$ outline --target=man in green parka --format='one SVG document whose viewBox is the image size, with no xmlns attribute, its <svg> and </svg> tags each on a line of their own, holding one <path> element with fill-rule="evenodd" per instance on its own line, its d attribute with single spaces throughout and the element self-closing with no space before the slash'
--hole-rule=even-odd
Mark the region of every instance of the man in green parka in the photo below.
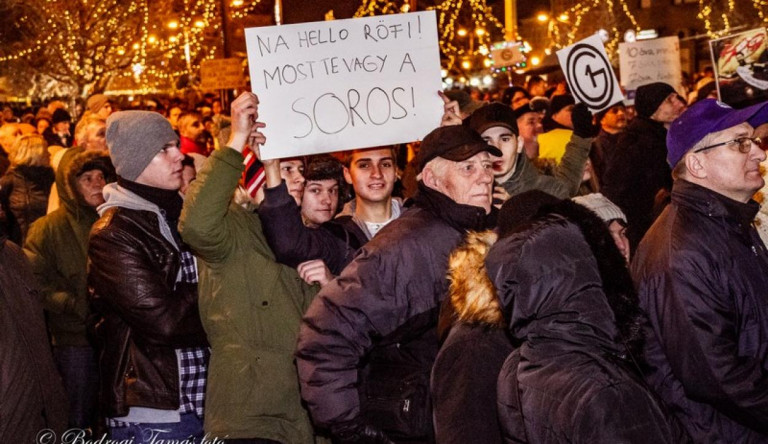
<svg viewBox="0 0 768 444">
<path fill-rule="evenodd" d="M 206 397 L 205 433 L 209 436 L 241 443 L 264 443 L 301 444 L 315 442 L 308 412 L 302 407 L 294 358 L 294 352 L 301 318 L 317 290 L 303 283 L 294 269 L 277 263 L 265 239 L 258 214 L 246 210 L 231 201 L 244 167 L 242 151 L 247 142 L 252 148 L 265 141 L 257 119 L 258 98 L 250 93 L 244 93 L 232 103 L 232 132 L 226 147 L 213 153 L 190 186 L 179 223 L 179 230 L 183 239 L 193 250 L 199 261 L 199 302 L 201 319 L 212 348 Z"/>
</svg>

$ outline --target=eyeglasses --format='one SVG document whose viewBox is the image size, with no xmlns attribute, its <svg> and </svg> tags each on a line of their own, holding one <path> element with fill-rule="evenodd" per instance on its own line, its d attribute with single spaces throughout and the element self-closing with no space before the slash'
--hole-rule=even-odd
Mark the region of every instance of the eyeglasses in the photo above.
<svg viewBox="0 0 768 444">
<path fill-rule="evenodd" d="M 751 149 L 753 143 L 762 149 L 765 149 L 763 140 L 759 137 L 741 137 L 731 140 L 711 145 L 700 148 L 692 152 L 697 153 L 714 148 L 725 145 L 737 144 L 739 152 L 744 154 L 748 153 Z"/>
</svg>

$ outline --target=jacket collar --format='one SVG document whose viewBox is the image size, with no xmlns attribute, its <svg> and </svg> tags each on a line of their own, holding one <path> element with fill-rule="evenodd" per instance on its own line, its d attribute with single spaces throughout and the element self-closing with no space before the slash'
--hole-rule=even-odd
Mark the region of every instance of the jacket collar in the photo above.
<svg viewBox="0 0 768 444">
<path fill-rule="evenodd" d="M 674 182 L 672 190 L 672 202 L 695 210 L 705 214 L 711 217 L 723 217 L 735 220 L 748 225 L 753 221 L 759 209 L 759 204 L 753 200 L 743 203 L 736 201 L 705 187 L 680 179 Z"/>
<path fill-rule="evenodd" d="M 486 216 L 485 210 L 479 207 L 457 203 L 444 194 L 425 185 L 421 180 L 418 184 L 418 192 L 413 198 L 415 206 L 431 212 L 459 231 L 471 230 L 480 231 L 493 224 L 491 221 L 495 220 L 495 210 Z"/>
</svg>

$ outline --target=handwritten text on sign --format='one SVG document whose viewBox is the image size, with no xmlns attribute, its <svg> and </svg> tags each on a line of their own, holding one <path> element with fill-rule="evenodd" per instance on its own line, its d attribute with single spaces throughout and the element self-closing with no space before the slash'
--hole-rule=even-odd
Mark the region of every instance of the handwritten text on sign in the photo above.
<svg viewBox="0 0 768 444">
<path fill-rule="evenodd" d="M 250 28 L 245 30 L 252 89 L 260 98 L 259 119 L 267 123 L 265 134 L 268 140 L 261 152 L 264 158 L 276 158 L 418 141 L 440 124 L 443 103 L 436 93 L 442 88 L 435 12 L 423 12 L 270 27 Z"/>
<path fill-rule="evenodd" d="M 619 43 L 619 54 L 621 81 L 626 90 L 632 91 L 643 85 L 655 82 L 663 82 L 669 84 L 678 91 L 682 92 L 682 84 L 679 39 L 675 36 L 649 40 L 645 40 L 629 43 Z"/>
</svg>

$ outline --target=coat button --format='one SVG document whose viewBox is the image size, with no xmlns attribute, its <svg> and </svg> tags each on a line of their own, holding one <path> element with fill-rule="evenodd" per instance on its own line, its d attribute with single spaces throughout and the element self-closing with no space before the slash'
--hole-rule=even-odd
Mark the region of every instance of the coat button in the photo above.
<svg viewBox="0 0 768 444">
<path fill-rule="evenodd" d="M 269 302 L 267 301 L 263 301 L 262 304 L 262 306 L 268 306 L 269 304 Z"/>
</svg>

